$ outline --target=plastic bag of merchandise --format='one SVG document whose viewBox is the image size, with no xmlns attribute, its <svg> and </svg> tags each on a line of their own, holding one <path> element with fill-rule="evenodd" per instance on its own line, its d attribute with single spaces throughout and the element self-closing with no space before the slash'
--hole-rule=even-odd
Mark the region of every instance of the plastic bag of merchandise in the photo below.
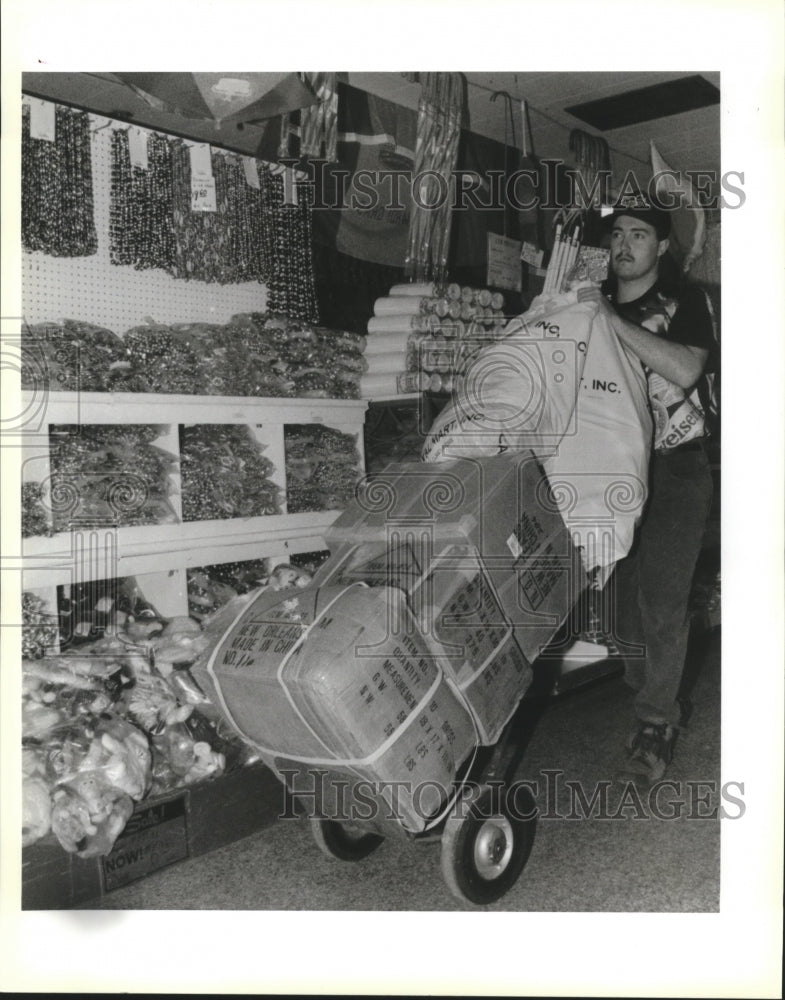
<svg viewBox="0 0 785 1000">
<path fill-rule="evenodd" d="M 155 792 L 161 792 L 219 775 L 224 771 L 227 762 L 224 754 L 214 749 L 209 739 L 197 739 L 185 722 L 193 709 L 184 707 L 180 717 L 174 719 L 152 737 L 153 759 L 153 787 Z"/>
<path fill-rule="evenodd" d="M 24 748 L 22 754 L 22 846 L 26 847 L 48 834 L 51 828 L 51 816 L 52 808 L 49 785 L 46 779 L 45 762 L 45 755 L 38 746 Z"/>
<path fill-rule="evenodd" d="M 24 324 L 22 328 L 22 342 L 24 350 L 21 371 L 22 385 L 29 388 L 44 387 L 60 391 L 103 391 L 114 388 L 136 391 L 146 391 L 143 383 L 124 384 L 130 379 L 123 341 L 113 332 L 105 328 L 77 320 L 66 319 L 61 323 Z"/>
<path fill-rule="evenodd" d="M 86 719 L 63 735 L 59 741 L 51 741 L 47 763 L 51 776 L 56 777 L 52 793 L 52 830 L 63 848 L 82 857 L 100 856 L 109 852 L 133 811 L 133 803 L 146 795 L 151 783 L 151 758 L 147 737 L 127 720 L 104 712 L 100 717 Z"/>
<path fill-rule="evenodd" d="M 423 460 L 432 462 L 530 449 L 541 461 L 549 479 L 554 500 L 583 555 L 586 568 L 608 567 L 628 552 L 645 502 L 651 429 L 644 372 L 640 363 L 621 343 L 595 304 L 578 302 L 575 288 L 565 293 L 538 297 L 526 313 L 509 322 L 503 339 L 483 348 L 471 361 L 450 402 L 435 421 L 423 447 Z"/>
<path fill-rule="evenodd" d="M 170 327 L 151 321 L 147 324 L 134 327 L 124 333 L 126 355 L 132 370 L 146 380 L 152 393 L 197 394 L 204 391 L 201 381 L 201 369 L 199 357 L 187 344 L 176 337 Z"/>
</svg>

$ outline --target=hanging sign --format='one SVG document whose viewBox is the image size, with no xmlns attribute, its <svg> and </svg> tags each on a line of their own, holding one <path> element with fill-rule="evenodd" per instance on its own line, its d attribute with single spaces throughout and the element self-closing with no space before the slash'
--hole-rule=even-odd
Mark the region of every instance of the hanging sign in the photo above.
<svg viewBox="0 0 785 1000">
<path fill-rule="evenodd" d="M 298 195 L 296 181 L 296 177 L 294 169 L 290 167 L 285 167 L 283 173 L 283 200 L 285 205 L 297 206 L 298 202 Z"/>
<path fill-rule="evenodd" d="M 248 157 L 243 157 L 242 159 L 246 181 L 248 185 L 256 189 L 261 189 L 257 166 L 255 159 Z"/>
<path fill-rule="evenodd" d="M 41 139 L 54 142 L 56 137 L 55 132 L 55 105 L 49 102 L 33 99 L 30 103 L 30 137 L 34 139 Z"/>
<path fill-rule="evenodd" d="M 206 144 L 194 144 L 189 147 L 191 174 L 191 211 L 206 212 L 213 212 L 217 211 L 216 200 L 215 182 L 212 171 L 211 147 Z"/>
<path fill-rule="evenodd" d="M 501 288 L 520 292 L 522 287 L 520 260 L 522 245 L 519 241 L 492 233 L 487 233 L 487 282 L 488 287 Z"/>
<path fill-rule="evenodd" d="M 195 178 L 204 179 L 213 177 L 211 154 L 211 147 L 206 144 L 194 144 L 189 147 L 191 174 L 192 179 Z"/>
<path fill-rule="evenodd" d="M 529 242 L 523 242 L 520 257 L 521 261 L 539 269 L 542 265 L 544 255 L 544 251 L 539 249 L 533 244 Z"/>
<path fill-rule="evenodd" d="M 131 165 L 147 171 L 149 165 L 148 158 L 148 133 L 144 130 L 138 127 L 132 126 L 128 131 L 129 156 Z"/>
</svg>

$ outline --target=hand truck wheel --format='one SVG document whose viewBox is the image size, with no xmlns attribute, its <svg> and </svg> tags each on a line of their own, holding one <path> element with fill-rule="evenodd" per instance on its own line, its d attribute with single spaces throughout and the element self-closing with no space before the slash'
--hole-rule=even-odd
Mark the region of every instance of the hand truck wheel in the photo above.
<svg viewBox="0 0 785 1000">
<path fill-rule="evenodd" d="M 360 860 L 370 854 L 380 846 L 384 839 L 382 835 L 360 830 L 333 820 L 315 818 L 310 820 L 311 831 L 316 844 L 325 855 L 331 858 L 350 862 Z"/>
<path fill-rule="evenodd" d="M 526 864 L 533 845 L 536 823 L 536 809 L 533 797 L 527 788 L 521 787 L 516 790 L 513 809 L 509 809 L 503 787 L 480 786 L 473 795 L 459 799 L 444 826 L 441 843 L 441 865 L 444 878 L 453 896 L 478 904 L 488 904 L 497 901 L 514 885 Z"/>
</svg>

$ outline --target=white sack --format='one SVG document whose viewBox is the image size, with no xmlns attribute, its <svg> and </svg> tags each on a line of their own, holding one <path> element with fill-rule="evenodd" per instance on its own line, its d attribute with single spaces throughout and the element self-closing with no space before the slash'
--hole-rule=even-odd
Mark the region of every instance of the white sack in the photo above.
<svg viewBox="0 0 785 1000">
<path fill-rule="evenodd" d="M 510 322 L 503 339 L 483 349 L 471 363 L 452 400 L 435 421 L 423 447 L 423 459 L 430 462 L 531 449 L 541 461 L 549 479 L 554 500 L 583 555 L 586 568 L 609 567 L 628 552 L 645 502 L 652 426 L 647 400 L 646 381 L 640 362 L 624 348 L 595 304 L 577 302 L 576 290 L 559 295 L 537 297 L 528 312 Z"/>
</svg>

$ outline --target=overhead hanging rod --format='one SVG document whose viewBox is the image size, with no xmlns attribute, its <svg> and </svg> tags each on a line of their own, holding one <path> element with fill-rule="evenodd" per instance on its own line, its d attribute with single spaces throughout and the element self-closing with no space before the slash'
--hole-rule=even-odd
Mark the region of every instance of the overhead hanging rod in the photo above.
<svg viewBox="0 0 785 1000">
<path fill-rule="evenodd" d="M 569 133 L 573 130 L 572 126 L 566 125 L 546 112 L 536 107 L 526 100 L 527 110 L 536 114 Z M 640 158 L 628 152 L 609 145 L 608 147 L 611 152 L 628 159 L 645 165 L 650 166 L 649 161 Z M 482 91 L 491 95 L 492 101 L 494 94 L 506 93 L 508 92 L 498 90 L 494 91 L 491 87 L 486 86 L 467 79 L 467 86 Z M 518 100 L 523 100 L 523 98 L 514 98 Z"/>
</svg>

